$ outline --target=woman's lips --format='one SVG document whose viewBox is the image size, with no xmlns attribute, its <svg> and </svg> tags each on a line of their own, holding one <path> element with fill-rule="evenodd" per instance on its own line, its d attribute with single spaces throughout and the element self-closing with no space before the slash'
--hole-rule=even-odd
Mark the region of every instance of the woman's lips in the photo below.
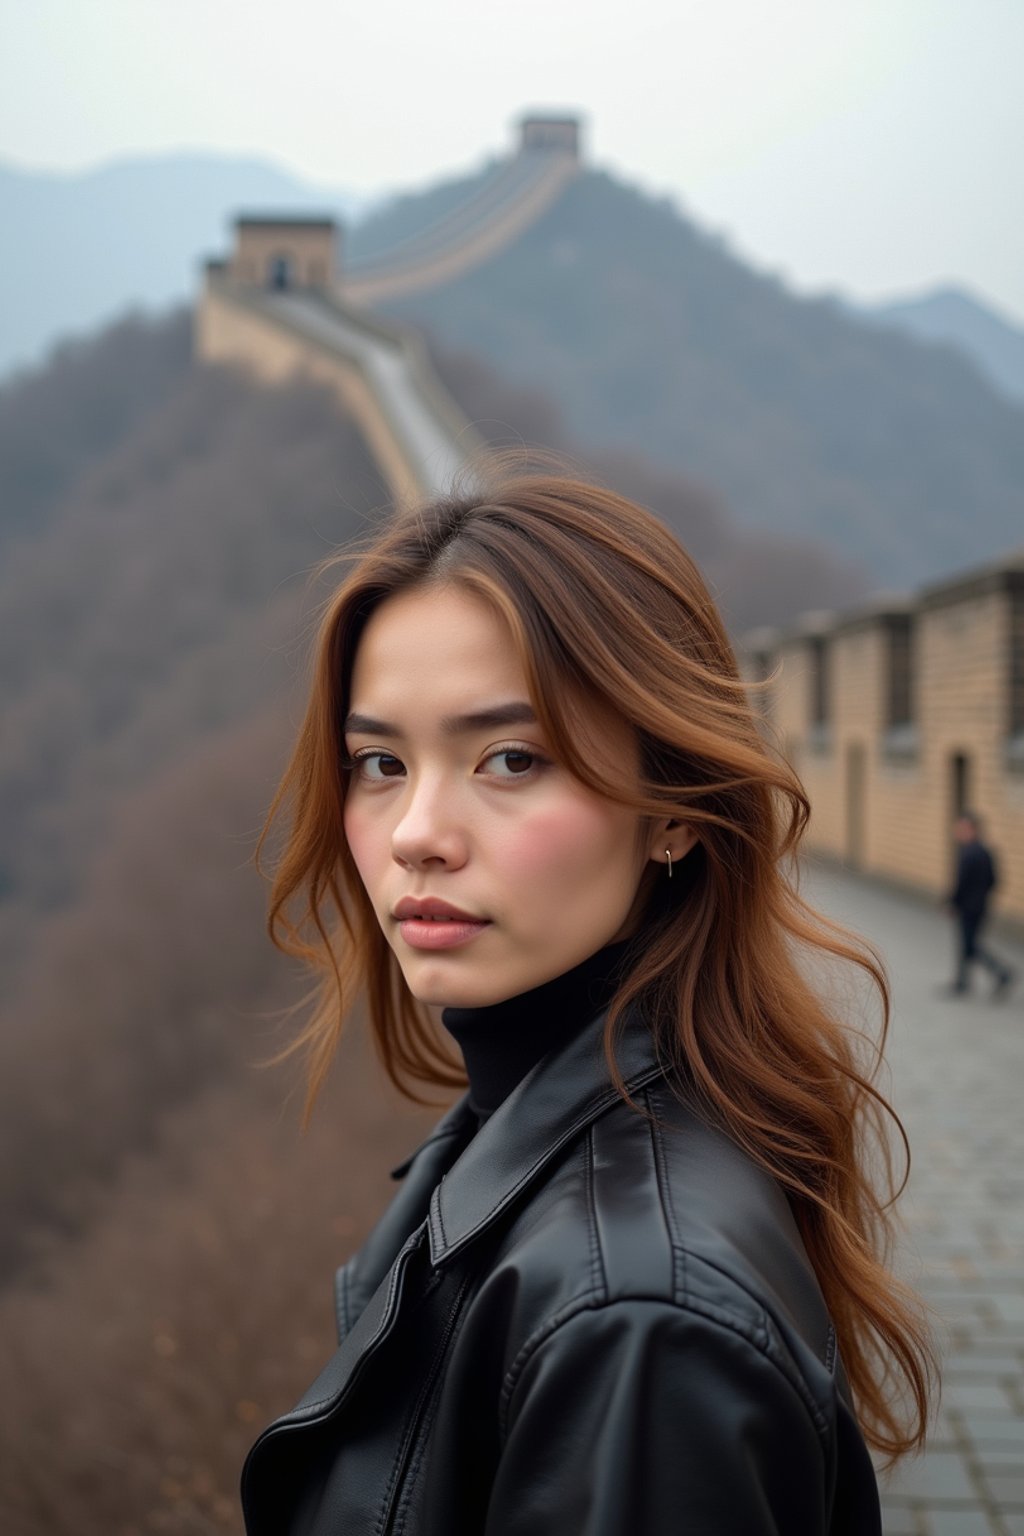
<svg viewBox="0 0 1024 1536">
<path fill-rule="evenodd" d="M 453 948 L 469 942 L 490 925 L 489 921 L 458 918 L 423 918 L 411 917 L 400 921 L 399 928 L 403 938 L 411 947 L 424 950 L 436 950 Z"/>
</svg>

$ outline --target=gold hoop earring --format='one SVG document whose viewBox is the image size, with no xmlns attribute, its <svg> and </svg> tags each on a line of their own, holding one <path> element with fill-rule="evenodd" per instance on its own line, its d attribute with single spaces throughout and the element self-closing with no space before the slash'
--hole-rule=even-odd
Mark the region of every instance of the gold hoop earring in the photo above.
<svg viewBox="0 0 1024 1536">
<path fill-rule="evenodd" d="M 665 851 L 666 855 L 668 872 L 668 878 L 671 879 L 673 871 L 672 866 L 672 856 L 670 851 L 667 847 Z"/>
</svg>

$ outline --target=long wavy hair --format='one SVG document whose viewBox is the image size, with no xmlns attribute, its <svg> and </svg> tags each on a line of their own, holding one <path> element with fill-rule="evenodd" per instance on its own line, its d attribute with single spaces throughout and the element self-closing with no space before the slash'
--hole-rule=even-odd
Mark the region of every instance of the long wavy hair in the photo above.
<svg viewBox="0 0 1024 1536">
<path fill-rule="evenodd" d="M 605 1041 L 614 1082 L 626 1094 L 615 1060 L 615 1038 L 626 1009 L 641 1006 L 663 1055 L 712 1118 L 785 1188 L 835 1326 L 862 1427 L 869 1443 L 893 1459 L 923 1442 L 934 1361 L 920 1303 L 887 1268 L 894 1191 L 889 1130 L 907 1147 L 901 1124 L 871 1081 L 881 1056 L 828 1000 L 819 961 L 849 962 L 877 990 L 884 1042 L 890 1003 L 883 968 L 871 948 L 812 910 L 796 891 L 794 856 L 810 812 L 801 783 L 770 741 L 751 703 L 715 604 L 694 562 L 656 516 L 606 489 L 563 475 L 531 473 L 504 460 L 474 476 L 472 486 L 403 512 L 324 564 L 346 573 L 322 609 L 307 711 L 257 848 L 257 863 L 272 825 L 286 821 L 275 861 L 267 927 L 276 946 L 314 967 L 315 986 L 306 1022 L 283 1052 L 308 1051 L 307 1121 L 348 1013 L 362 999 L 384 1067 L 403 1093 L 422 1102 L 423 1089 L 463 1087 L 465 1078 L 431 1012 L 410 994 L 356 870 L 342 827 L 347 782 L 343 734 L 354 656 L 367 618 L 391 595 L 431 584 L 454 584 L 484 599 L 506 621 L 522 659 L 534 708 L 556 757 L 589 789 L 652 818 L 670 815 L 696 830 L 698 841 L 670 885 L 652 864 L 641 885 L 642 938 L 608 1014 Z M 600 773 L 576 747 L 578 711 L 600 701 L 635 731 L 642 772 Z"/>
</svg>

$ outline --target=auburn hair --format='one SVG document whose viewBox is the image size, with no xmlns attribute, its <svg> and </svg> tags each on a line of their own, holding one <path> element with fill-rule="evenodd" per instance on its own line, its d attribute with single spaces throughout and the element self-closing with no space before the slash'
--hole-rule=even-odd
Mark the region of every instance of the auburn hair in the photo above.
<svg viewBox="0 0 1024 1536">
<path fill-rule="evenodd" d="M 471 485 L 392 516 L 377 530 L 319 567 L 348 571 L 322 608 L 307 711 L 257 847 L 257 863 L 272 826 L 285 814 L 270 898 L 268 928 L 276 946 L 314 967 L 316 983 L 308 1019 L 281 1055 L 305 1047 L 308 1063 L 307 1121 L 351 1007 L 362 999 L 385 1070 L 404 1093 L 422 1102 L 422 1089 L 464 1087 L 465 1078 L 432 1014 L 410 994 L 355 868 L 342 827 L 347 778 L 344 731 L 353 661 L 366 620 L 389 596 L 420 586 L 451 583 L 481 598 L 506 622 L 522 661 L 534 707 L 555 756 L 588 788 L 652 818 L 670 815 L 695 830 L 698 840 L 672 881 L 647 881 L 642 930 L 607 1018 L 605 1042 L 613 1080 L 628 1098 L 614 1058 L 616 1034 L 627 1008 L 641 1007 L 662 1055 L 704 1110 L 784 1187 L 828 1306 L 866 1440 L 892 1459 L 924 1442 L 934 1361 L 922 1304 L 888 1269 L 893 1189 L 889 1128 L 907 1145 L 901 1123 L 872 1082 L 888 1026 L 889 998 L 883 967 L 869 946 L 810 908 L 797 893 L 794 856 L 810 813 L 805 792 L 753 709 L 717 607 L 692 559 L 655 515 L 606 489 L 566 475 L 530 472 L 504 458 L 474 469 Z M 635 732 L 641 769 L 599 772 L 577 746 L 579 711 L 596 702 L 612 708 Z M 877 1047 L 847 1021 L 824 985 L 821 960 L 850 962 L 878 994 L 882 1026 Z"/>
</svg>

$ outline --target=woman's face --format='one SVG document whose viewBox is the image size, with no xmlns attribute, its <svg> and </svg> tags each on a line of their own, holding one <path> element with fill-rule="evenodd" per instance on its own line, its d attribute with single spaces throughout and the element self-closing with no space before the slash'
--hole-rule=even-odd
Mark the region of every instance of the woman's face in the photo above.
<svg viewBox="0 0 1024 1536">
<path fill-rule="evenodd" d="M 508 627 L 483 601 L 461 588 L 414 589 L 383 601 L 366 624 L 355 659 L 345 742 L 353 759 L 343 819 L 349 848 L 376 914 L 413 996 L 429 1004 L 479 1007 L 506 999 L 561 974 L 613 939 L 627 936 L 641 876 L 655 850 L 663 860 L 664 826 L 642 839 L 639 814 L 594 794 L 557 763 L 530 706 L 526 679 Z M 624 721 L 593 716 L 583 720 L 581 745 L 596 764 L 636 764 L 635 740 Z M 680 828 L 667 841 L 681 857 Z"/>
</svg>

